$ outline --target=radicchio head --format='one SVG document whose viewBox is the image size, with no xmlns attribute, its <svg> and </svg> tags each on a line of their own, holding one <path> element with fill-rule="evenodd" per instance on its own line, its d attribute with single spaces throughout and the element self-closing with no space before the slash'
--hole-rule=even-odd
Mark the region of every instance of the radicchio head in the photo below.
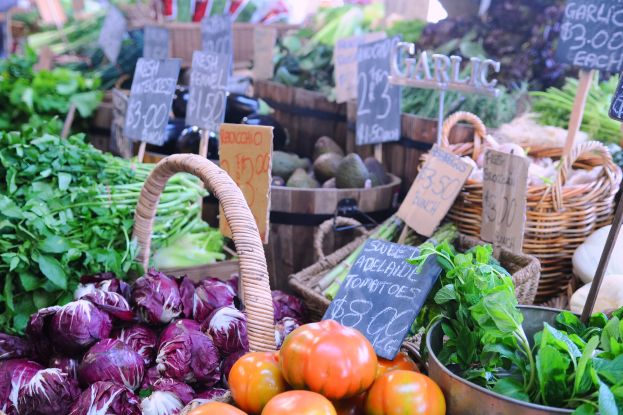
<svg viewBox="0 0 623 415">
<path fill-rule="evenodd" d="M 76 381 L 59 369 L 55 368 L 39 370 L 20 390 L 19 403 L 19 415 L 37 415 L 64 414 L 68 413 L 70 408 L 81 392 Z"/>
<path fill-rule="evenodd" d="M 182 303 L 183 307 L 183 317 L 189 319 L 193 318 L 193 299 L 195 290 L 195 286 L 191 279 L 185 276 L 180 280 L 179 289 Z"/>
<path fill-rule="evenodd" d="M 141 321 L 150 324 L 166 324 L 181 315 L 183 307 L 178 286 L 175 280 L 160 272 L 152 270 L 141 277 L 135 282 L 132 297 Z"/>
<path fill-rule="evenodd" d="M 173 393 L 179 398 L 184 405 L 187 405 L 194 397 L 195 393 L 192 387 L 180 381 L 174 379 L 168 378 L 160 378 L 154 382 L 151 389 L 155 391 L 161 391 Z"/>
<path fill-rule="evenodd" d="M 222 355 L 225 356 L 241 350 L 248 351 L 249 346 L 248 342 L 246 318 L 244 314 L 232 306 L 227 306 L 214 310 L 202 325 L 202 330 L 212 337 L 214 343 Z"/>
<path fill-rule="evenodd" d="M 54 356 L 50 358 L 48 363 L 48 367 L 53 368 L 57 368 L 61 370 L 72 378 L 77 380 L 77 372 L 79 364 L 78 360 L 69 357 L 59 356 Z"/>
<path fill-rule="evenodd" d="M 88 385 L 100 381 L 108 381 L 122 385 L 132 390 L 137 389 L 141 384 L 145 371 L 145 367 L 143 357 L 121 341 L 116 339 L 104 339 L 92 346 L 84 356 L 78 370 L 78 374 L 81 384 Z"/>
<path fill-rule="evenodd" d="M 100 290 L 96 290 L 84 296 L 83 299 L 89 301 L 95 305 L 100 309 L 108 313 L 112 316 L 123 321 L 131 321 L 135 319 L 135 316 L 131 309 L 126 299 L 120 294 L 113 292 Z"/>
<path fill-rule="evenodd" d="M 142 415 L 178 415 L 184 407 L 184 405 L 176 394 L 165 391 L 154 391 L 147 397 L 143 398 L 141 403 Z"/>
<path fill-rule="evenodd" d="M 4 333 L 0 333 L 0 361 L 4 360 L 28 357 L 32 355 L 33 351 L 31 343 L 24 338 L 10 335 Z"/>
<path fill-rule="evenodd" d="M 10 415 L 19 413 L 18 408 L 19 408 L 18 399 L 20 390 L 23 385 L 27 384 L 38 371 L 44 369 L 42 366 L 37 363 L 23 359 L 11 359 L 13 360 L 0 361 L 0 411 Z"/>
<path fill-rule="evenodd" d="M 120 340 L 142 356 L 146 366 L 150 366 L 154 360 L 158 342 L 158 336 L 153 330 L 146 326 L 141 324 L 136 324 L 131 326 L 120 328 L 113 332 L 112 337 Z"/>
<path fill-rule="evenodd" d="M 286 317 L 291 317 L 299 321 L 303 321 L 305 317 L 305 308 L 302 300 L 297 297 L 290 295 L 278 290 L 272 291 L 272 296 L 274 311 L 274 315 L 275 321 L 279 321 Z"/>
<path fill-rule="evenodd" d="M 95 415 L 99 414 L 114 415 L 141 415 L 140 403 L 138 397 L 128 389 L 120 385 L 110 382 L 99 381 L 89 386 L 80 396 L 71 409 L 68 415 Z"/>
<path fill-rule="evenodd" d="M 50 327 L 50 336 L 57 349 L 66 353 L 77 353 L 82 351 L 102 339 L 106 338 L 110 335 L 112 324 L 110 317 L 106 312 L 102 311 L 89 301 L 83 300 L 78 300 L 62 306 L 60 310 L 54 314 Z"/>
<path fill-rule="evenodd" d="M 193 300 L 193 314 L 196 321 L 201 322 L 205 321 L 214 310 L 221 307 L 233 305 L 234 301 L 235 293 L 232 287 L 227 283 L 215 278 L 209 278 L 201 281 L 196 288 Z"/>
</svg>

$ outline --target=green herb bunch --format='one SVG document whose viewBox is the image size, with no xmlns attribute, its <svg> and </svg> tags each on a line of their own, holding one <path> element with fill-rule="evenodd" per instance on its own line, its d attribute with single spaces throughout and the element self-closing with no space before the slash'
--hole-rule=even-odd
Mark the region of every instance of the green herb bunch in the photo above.
<svg viewBox="0 0 623 415">
<path fill-rule="evenodd" d="M 543 330 L 536 334 L 530 344 L 522 327 L 523 316 L 518 308 L 511 276 L 493 259 L 491 245 L 475 247 L 463 254 L 459 253 L 448 243 L 437 245 L 426 244 L 421 247 L 421 256 L 409 262 L 421 266 L 433 254 L 443 270 L 433 299 L 427 304 L 419 322 L 430 325 L 440 319 L 446 340 L 438 358 L 446 365 L 457 368 L 462 377 L 501 394 L 517 399 L 553 407 L 573 409 L 575 415 L 596 414 L 623 414 L 623 308 L 617 310 L 609 320 L 604 313 L 595 314 L 586 326 L 571 312 L 563 311 L 556 317 L 554 325 L 544 323 Z"/>
</svg>

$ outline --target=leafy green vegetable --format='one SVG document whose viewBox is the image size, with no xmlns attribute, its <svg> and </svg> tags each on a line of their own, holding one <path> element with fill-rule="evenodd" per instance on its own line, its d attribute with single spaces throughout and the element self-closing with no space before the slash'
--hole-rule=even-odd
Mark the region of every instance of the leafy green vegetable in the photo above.
<svg viewBox="0 0 623 415">
<path fill-rule="evenodd" d="M 134 212 L 143 183 L 153 167 L 105 154 L 85 143 L 83 136 L 72 136 L 65 140 L 27 127 L 21 132 L 0 132 L 0 253 L 0 273 L 3 277 L 0 287 L 0 332 L 18 333 L 22 331 L 30 315 L 39 308 L 70 302 L 81 275 L 112 271 L 122 278 L 131 272 L 139 272 L 139 266 L 135 263 L 136 243 L 131 238 Z M 168 183 L 160 199 L 152 240 L 155 251 L 165 247 L 188 235 L 194 241 L 204 242 L 193 252 L 200 258 L 222 259 L 223 238 L 217 230 L 209 228 L 200 218 L 201 198 L 206 193 L 200 182 L 189 175 L 175 175 Z M 181 266 L 174 259 L 169 261 L 170 266 Z"/>
</svg>

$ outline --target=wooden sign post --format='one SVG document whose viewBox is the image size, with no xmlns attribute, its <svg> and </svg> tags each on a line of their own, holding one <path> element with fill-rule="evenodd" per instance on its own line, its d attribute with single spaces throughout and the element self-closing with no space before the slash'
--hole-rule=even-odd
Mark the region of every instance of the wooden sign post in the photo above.
<svg viewBox="0 0 623 415">
<path fill-rule="evenodd" d="M 273 127 L 229 124 L 222 124 L 220 130 L 219 160 L 221 168 L 226 171 L 240 188 L 256 221 L 259 233 L 264 243 L 268 243 L 269 225 L 271 169 L 272 157 Z M 220 229 L 224 236 L 231 237 L 231 232 L 221 207 L 220 218 Z"/>
<path fill-rule="evenodd" d="M 421 272 L 417 273 L 417 267 L 407 263 L 407 259 L 418 257 L 419 251 L 418 247 L 406 246 L 375 239 L 368 239 L 364 244 L 360 254 L 355 261 L 337 295 L 330 305 L 323 318 L 337 321 L 344 325 L 358 329 L 372 344 L 378 356 L 390 360 L 394 359 L 412 324 L 442 271 L 435 258 L 429 257 Z"/>
<path fill-rule="evenodd" d="M 511 252 L 521 253 L 526 219 L 526 200 L 528 169 L 530 164 L 528 158 L 487 149 L 485 155 L 483 186 L 483 210 L 482 215 L 481 238 L 485 241 L 492 242 L 495 248 L 503 248 Z"/>
<path fill-rule="evenodd" d="M 390 52 L 393 46 L 399 42 L 398 37 L 391 39 L 384 39 L 359 45 L 357 55 L 357 104 L 356 145 L 363 145 L 374 144 L 375 156 L 377 160 L 382 161 L 382 143 L 399 141 L 401 124 L 401 87 L 390 84 L 388 78 L 390 69 L 389 62 Z"/>
<path fill-rule="evenodd" d="M 165 131 L 178 78 L 181 64 L 180 59 L 171 59 L 159 60 L 140 58 L 137 63 L 130 92 L 123 133 L 129 139 L 140 142 L 138 161 L 142 162 L 144 156 L 146 144 L 161 145 L 165 143 Z"/>
<path fill-rule="evenodd" d="M 419 88 L 436 89 L 440 91 L 437 131 L 437 144 L 441 144 L 441 133 L 444 114 L 444 107 L 445 91 L 454 90 L 469 93 L 475 93 L 493 97 L 499 96 L 500 92 L 496 87 L 497 79 L 489 80 L 489 71 L 500 72 L 500 63 L 489 59 L 482 60 L 478 58 L 471 58 L 469 66 L 470 76 L 461 79 L 461 66 L 462 58 L 458 56 L 447 56 L 439 54 L 432 55 L 432 67 L 427 52 L 423 51 L 416 57 L 415 44 L 404 42 L 399 42 L 393 48 L 390 62 L 391 68 L 390 82 L 394 84 Z"/>
<path fill-rule="evenodd" d="M 587 96 L 596 71 L 619 72 L 623 69 L 623 30 L 619 16 L 623 14 L 623 2 L 608 0 L 575 0 L 567 2 L 565 9 L 556 56 L 559 61 L 581 68 L 579 75 L 579 83 L 568 128 L 567 140 L 565 144 L 564 155 L 568 155 L 573 147 L 575 138 L 580 128 Z"/>
<path fill-rule="evenodd" d="M 457 156 L 434 145 L 427 160 L 417 176 L 397 213 L 398 217 L 405 221 L 406 225 L 422 235 L 431 236 L 449 210 L 471 172 L 472 166 L 463 161 Z M 403 232 L 401 242 L 407 233 Z"/>
<path fill-rule="evenodd" d="M 199 155 L 207 157 L 209 134 L 218 131 L 224 120 L 226 103 L 226 90 L 230 71 L 231 57 L 227 55 L 210 52 L 195 51 L 193 55 L 190 85 L 190 93 L 186 118 L 186 124 L 201 128 L 201 139 L 199 149 Z"/>
<path fill-rule="evenodd" d="M 336 101 L 342 103 L 357 98 L 357 58 L 358 48 L 360 45 L 372 42 L 386 38 L 385 32 L 375 32 L 367 34 L 351 37 L 338 40 L 335 46 L 334 59 L 335 71 L 334 69 Z"/>
</svg>

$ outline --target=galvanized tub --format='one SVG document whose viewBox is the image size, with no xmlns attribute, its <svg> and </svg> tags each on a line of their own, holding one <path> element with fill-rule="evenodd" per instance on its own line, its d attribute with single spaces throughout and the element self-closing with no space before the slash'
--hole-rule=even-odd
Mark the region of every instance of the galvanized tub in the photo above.
<svg viewBox="0 0 623 415">
<path fill-rule="evenodd" d="M 501 395 L 474 384 L 463 379 L 445 367 L 436 356 L 443 346 L 443 334 L 440 323 L 438 321 L 431 329 L 426 338 L 426 342 L 429 352 L 428 367 L 429 375 L 440 387 L 444 393 L 447 405 L 447 414 L 452 415 L 533 415 L 572 414 L 572 410 L 549 407 L 524 402 Z M 523 327 L 528 339 L 532 342 L 534 334 L 543 329 L 543 322 L 553 324 L 555 317 L 560 311 L 556 309 L 532 306 L 520 306 L 524 319 Z"/>
</svg>

